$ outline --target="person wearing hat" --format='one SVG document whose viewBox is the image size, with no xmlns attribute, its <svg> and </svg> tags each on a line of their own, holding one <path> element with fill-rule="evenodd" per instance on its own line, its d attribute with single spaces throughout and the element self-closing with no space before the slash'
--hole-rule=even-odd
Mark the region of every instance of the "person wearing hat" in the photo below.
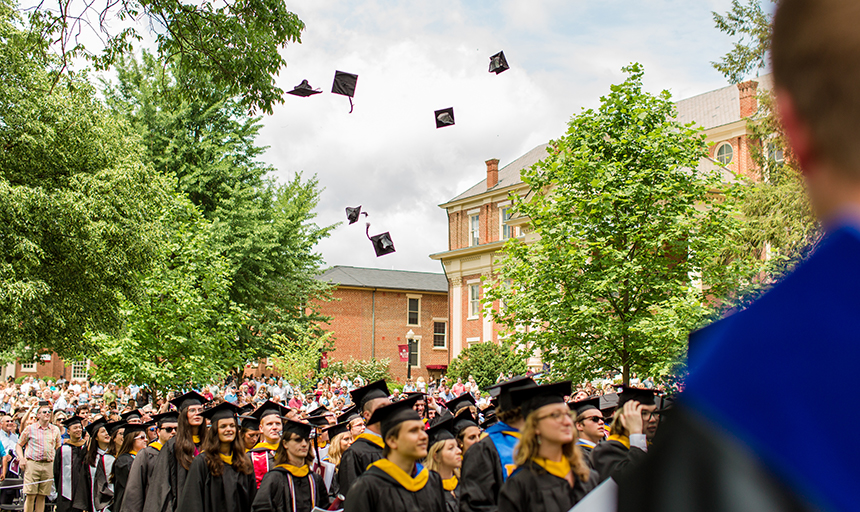
<svg viewBox="0 0 860 512">
<path fill-rule="evenodd" d="M 413 512 L 446 512 L 445 491 L 439 474 L 422 467 L 417 463 L 426 457 L 428 452 L 428 437 L 421 417 L 413 408 L 417 396 L 409 398 L 378 408 L 367 422 L 371 425 L 379 425 L 381 435 L 384 440 L 383 458 L 373 462 L 348 491 L 344 505 L 344 512 L 408 511 Z"/>
<path fill-rule="evenodd" d="M 183 512 L 250 512 L 256 490 L 253 471 L 250 459 L 246 455 L 244 445 L 239 435 L 240 429 L 237 416 L 238 407 L 228 402 L 223 402 L 201 414 L 212 423 L 205 433 L 201 454 L 194 459 L 188 474 L 185 485 L 178 498 L 177 510 Z"/>
<path fill-rule="evenodd" d="M 324 461 L 333 465 L 334 469 L 333 477 L 329 486 L 329 496 L 340 496 L 341 501 L 340 486 L 338 476 L 339 467 L 342 457 L 345 452 L 352 444 L 354 440 L 349 427 L 350 422 L 341 422 L 326 429 L 326 435 L 330 438 L 328 450 Z"/>
<path fill-rule="evenodd" d="M 384 443 L 380 425 L 370 421 L 375 411 L 391 403 L 389 397 L 390 393 L 385 380 L 380 380 L 354 390 L 350 393 L 353 401 L 357 406 L 361 416 L 366 422 L 365 430 L 355 438 L 354 442 L 343 455 L 338 472 L 339 488 L 341 493 L 347 493 L 354 482 L 368 467 L 372 463 L 382 458 L 383 454 Z"/>
<path fill-rule="evenodd" d="M 137 453 L 131 466 L 121 507 L 112 512 L 138 512 L 143 510 L 149 484 L 151 480 L 156 458 L 163 447 L 174 436 L 178 426 L 178 413 L 174 410 L 151 417 L 156 426 L 157 439 Z"/>
<path fill-rule="evenodd" d="M 240 416 L 240 436 L 247 452 L 254 448 L 259 442 L 261 433 L 258 419 L 250 415 L 246 416 Z"/>
<path fill-rule="evenodd" d="M 569 406 L 575 415 L 574 424 L 576 429 L 577 439 L 577 445 L 583 453 L 586 463 L 592 468 L 591 453 L 594 447 L 605 439 L 606 435 L 605 424 L 603 415 L 599 408 L 600 402 L 600 397 L 593 397 L 570 403 Z"/>
<path fill-rule="evenodd" d="M 124 441 L 124 437 L 126 422 L 120 418 L 107 424 L 106 426 L 111 437 L 110 442 L 110 446 L 108 453 L 115 458 L 117 457 Z"/>
<path fill-rule="evenodd" d="M 283 425 L 283 418 L 289 410 L 278 403 L 267 400 L 250 415 L 257 419 L 262 439 L 248 452 L 252 462 L 255 475 L 256 486 L 259 487 L 265 474 L 274 467 L 274 454 L 277 450 L 280 442 Z"/>
<path fill-rule="evenodd" d="M 428 437 L 428 452 L 424 462 L 426 468 L 439 474 L 445 494 L 447 512 L 458 512 L 459 504 L 457 489 L 459 484 L 458 480 L 462 461 L 462 453 L 454 434 L 454 418 L 450 417 L 445 420 L 436 424 L 427 431 Z M 464 409 L 465 414 L 469 412 Z"/>
<path fill-rule="evenodd" d="M 499 493 L 505 481 L 515 469 L 514 458 L 514 448 L 520 438 L 520 430 L 525 424 L 519 405 L 515 405 L 511 398 L 511 392 L 517 389 L 537 386 L 530 377 L 516 377 L 487 388 L 498 400 L 497 413 L 498 421 L 486 430 L 487 436 L 470 447 L 464 454 L 461 472 L 460 497 L 460 511 L 465 512 L 495 512 L 498 507 Z"/>
<path fill-rule="evenodd" d="M 463 454 L 472 446 L 480 440 L 481 429 L 476 422 L 468 406 L 460 409 L 453 419 L 452 432 L 456 439 L 457 443 Z"/>
<path fill-rule="evenodd" d="M 283 435 L 275 454 L 275 467 L 265 475 L 255 497 L 252 508 L 252 512 L 310 512 L 316 508 L 326 510 L 329 506 L 330 500 L 322 477 L 311 471 L 310 467 L 314 460 L 314 454 L 310 447 L 311 425 L 286 419 L 283 431 Z"/>
<path fill-rule="evenodd" d="M 114 485 L 114 499 L 111 506 L 111 510 L 116 511 L 120 511 L 123 502 L 127 483 L 129 478 L 131 468 L 138 453 L 142 451 L 147 445 L 147 438 L 145 430 L 149 426 L 146 424 L 138 423 L 136 424 L 126 424 L 124 429 L 123 442 L 112 468 L 109 480 Z"/>
<path fill-rule="evenodd" d="M 184 486 L 187 475 L 194 457 L 198 456 L 205 430 L 205 419 L 201 414 L 207 401 L 205 397 L 194 391 L 190 391 L 169 401 L 178 409 L 178 427 L 175 435 L 163 447 L 156 458 L 152 474 L 147 491 L 143 512 L 175 512 L 178 495 Z"/>
<path fill-rule="evenodd" d="M 71 512 L 82 508 L 73 506 L 75 501 L 80 505 L 86 503 L 86 491 L 82 481 L 82 476 L 80 470 L 83 466 L 86 453 L 84 446 L 82 420 L 81 416 L 71 416 L 63 422 L 69 437 L 67 441 L 58 448 L 54 460 L 54 485 L 57 493 L 56 512 Z"/>
<path fill-rule="evenodd" d="M 109 454 L 111 436 L 108 430 L 106 419 L 99 418 L 87 425 L 86 430 L 89 435 L 89 443 L 84 461 L 84 469 L 86 497 L 83 510 L 87 510 L 91 512 L 99 512 L 109 508 L 113 496 L 113 488 L 108 479 L 113 464 L 115 460 L 113 456 Z"/>
<path fill-rule="evenodd" d="M 36 408 L 36 421 L 28 426 L 22 429 L 16 449 L 20 469 L 24 471 L 24 484 L 23 491 L 26 496 L 25 505 L 27 511 L 43 512 L 45 508 L 45 497 L 51 493 L 51 481 L 54 477 L 53 472 L 53 459 L 62 442 L 59 428 L 50 423 L 51 415 L 51 405 L 46 401 L 40 401 Z"/>
<path fill-rule="evenodd" d="M 648 449 L 648 432 L 656 433 L 657 420 L 654 413 L 656 409 L 655 390 L 633 388 L 625 386 L 619 396 L 619 406 L 611 426 L 611 434 L 607 440 L 594 447 L 591 453 L 592 467 L 599 473 L 601 482 L 612 476 L 617 481 L 624 471 L 633 464 L 643 459 Z"/>
<path fill-rule="evenodd" d="M 567 512 L 598 484 L 598 474 L 587 466 L 582 457 L 582 453 L 575 443 L 576 437 L 572 413 L 564 399 L 571 394 L 571 381 L 563 382 L 516 390 L 512 394 L 512 400 L 519 405 L 525 420 L 520 440 L 515 449 L 516 470 L 505 482 L 500 492 L 498 506 L 499 512 Z"/>
<path fill-rule="evenodd" d="M 336 424 L 347 422 L 349 426 L 349 431 L 353 438 L 354 439 L 364 432 L 365 428 L 365 422 L 358 409 L 360 407 L 356 404 L 354 404 L 344 410 L 337 418 Z"/>
</svg>

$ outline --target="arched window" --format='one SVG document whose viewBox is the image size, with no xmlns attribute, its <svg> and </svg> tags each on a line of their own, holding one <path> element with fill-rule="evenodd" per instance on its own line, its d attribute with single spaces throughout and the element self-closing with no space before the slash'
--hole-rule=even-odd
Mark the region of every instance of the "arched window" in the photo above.
<svg viewBox="0 0 860 512">
<path fill-rule="evenodd" d="M 733 149 L 731 144 L 727 143 L 723 143 L 718 147 L 716 155 L 716 159 L 723 165 L 727 165 L 732 162 L 733 158 Z"/>
</svg>

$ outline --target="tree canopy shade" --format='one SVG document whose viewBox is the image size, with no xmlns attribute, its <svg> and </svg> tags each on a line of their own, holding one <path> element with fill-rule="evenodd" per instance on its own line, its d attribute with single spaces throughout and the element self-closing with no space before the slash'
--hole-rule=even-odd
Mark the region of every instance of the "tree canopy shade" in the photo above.
<svg viewBox="0 0 860 512">
<path fill-rule="evenodd" d="M 509 343 L 503 341 L 499 344 L 488 342 L 474 344 L 464 349 L 452 360 L 447 372 L 448 378 L 462 378 L 465 383 L 469 376 L 473 376 L 478 386 L 482 389 L 495 383 L 500 373 L 518 375 L 526 374 L 527 369 L 524 354 L 520 353 Z"/>
<path fill-rule="evenodd" d="M 525 197 L 513 196 L 516 213 L 527 218 L 537 238 L 528 244 L 512 239 L 505 246 L 499 274 L 486 285 L 485 303 L 501 300 L 503 306 L 494 312 L 495 320 L 505 326 L 513 342 L 540 350 L 554 372 L 577 380 L 620 371 L 626 383 L 633 372 L 657 376 L 668 374 L 684 355 L 688 333 L 706 319 L 711 311 L 700 281 L 711 297 L 720 297 L 747 272 L 751 255 L 737 252 L 725 242 L 739 223 L 731 216 L 732 198 L 719 172 L 699 172 L 699 163 L 707 154 L 703 134 L 674 121 L 674 105 L 667 90 L 656 96 L 642 91 L 643 69 L 637 63 L 624 69 L 629 75 L 623 84 L 613 85 L 597 110 L 586 110 L 572 118 L 565 136 L 551 143 L 547 158 L 521 174 L 530 191 Z"/>
</svg>

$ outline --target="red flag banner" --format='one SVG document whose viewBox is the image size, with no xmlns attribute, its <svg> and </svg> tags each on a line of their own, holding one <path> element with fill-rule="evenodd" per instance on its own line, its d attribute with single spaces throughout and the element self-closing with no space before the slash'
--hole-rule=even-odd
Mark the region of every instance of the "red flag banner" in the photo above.
<svg viewBox="0 0 860 512">
<path fill-rule="evenodd" d="M 407 362 L 409 353 L 408 355 L 409 350 L 408 349 L 408 345 L 398 345 L 399 353 L 401 362 Z"/>
</svg>

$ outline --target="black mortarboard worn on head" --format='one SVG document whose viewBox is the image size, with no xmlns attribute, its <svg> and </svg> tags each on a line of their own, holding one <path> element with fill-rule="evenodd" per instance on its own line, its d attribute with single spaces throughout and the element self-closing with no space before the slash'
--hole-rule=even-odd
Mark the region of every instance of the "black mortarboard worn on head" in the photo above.
<svg viewBox="0 0 860 512">
<path fill-rule="evenodd" d="M 318 428 L 323 428 L 329 426 L 330 424 L 327 417 L 320 415 L 310 416 L 307 419 L 308 423 Z"/>
<path fill-rule="evenodd" d="M 325 429 L 325 432 L 329 434 L 329 439 L 334 439 L 336 436 L 346 432 L 349 430 L 349 422 L 342 422 Z"/>
<path fill-rule="evenodd" d="M 674 395 L 666 395 L 658 397 L 659 401 L 659 405 L 658 410 L 660 412 L 665 412 L 673 408 L 677 397 Z"/>
<path fill-rule="evenodd" d="M 455 415 L 461 409 L 467 407 L 476 406 L 476 402 L 473 396 L 469 393 L 463 393 L 463 394 L 445 403 L 446 408 L 451 411 Z"/>
<path fill-rule="evenodd" d="M 295 96 L 305 97 L 321 93 L 323 91 L 319 89 L 314 89 L 308 82 L 308 80 L 304 79 L 299 85 L 295 86 L 293 90 L 287 92 L 288 94 L 297 95 Z"/>
<path fill-rule="evenodd" d="M 366 212 L 361 212 L 361 204 L 357 207 L 346 207 L 346 212 L 348 221 L 350 225 L 356 223 L 361 215 L 364 215 L 366 218 L 369 214 Z"/>
<path fill-rule="evenodd" d="M 121 417 L 124 421 L 128 421 L 132 419 L 139 419 L 143 418 L 139 411 L 135 409 L 122 414 L 121 413 Z"/>
<path fill-rule="evenodd" d="M 575 412 L 578 416 L 579 415 L 588 410 L 592 409 L 599 410 L 601 400 L 599 396 L 594 396 L 596 397 L 589 398 L 575 402 L 571 402 L 568 404 L 571 410 Z"/>
<path fill-rule="evenodd" d="M 100 413 L 101 411 L 99 407 L 94 407 L 90 409 L 90 413 L 93 415 L 101 414 Z"/>
<path fill-rule="evenodd" d="M 164 423 L 178 423 L 178 413 L 175 411 L 171 411 L 164 413 L 153 416 L 152 418 L 160 428 Z"/>
<path fill-rule="evenodd" d="M 349 99 L 351 108 L 350 113 L 354 112 L 353 111 L 352 97 L 354 96 L 358 75 L 340 71 L 336 71 L 331 92 L 335 94 L 346 95 Z"/>
<path fill-rule="evenodd" d="M 327 408 L 323 406 L 321 406 L 308 413 L 308 416 L 314 417 L 315 416 L 322 416 L 328 412 L 329 412 Z"/>
<path fill-rule="evenodd" d="M 271 400 L 267 400 L 254 411 L 250 414 L 260 420 L 261 420 L 266 416 L 274 414 L 283 417 L 291 410 Z"/>
<path fill-rule="evenodd" d="M 379 380 L 349 392 L 353 401 L 359 408 L 356 412 L 360 411 L 368 401 L 379 398 L 388 398 L 390 393 L 385 380 Z"/>
<path fill-rule="evenodd" d="M 49 406 L 51 405 L 50 402 L 49 402 L 45 400 L 39 400 L 38 403 L 38 407 L 40 408 L 45 406 Z"/>
<path fill-rule="evenodd" d="M 91 437 L 95 436 L 100 428 L 106 427 L 107 423 L 104 418 L 100 418 L 88 424 L 85 429 Z"/>
<path fill-rule="evenodd" d="M 256 417 L 250 416 L 243 415 L 239 416 L 241 429 L 250 431 L 254 431 L 259 430 L 259 421 Z"/>
<path fill-rule="evenodd" d="M 112 436 L 121 428 L 123 428 L 128 424 L 124 421 L 115 421 L 117 422 L 106 423 L 105 427 L 110 435 Z"/>
<path fill-rule="evenodd" d="M 504 52 L 500 50 L 500 52 L 491 56 L 490 59 L 489 72 L 499 74 L 509 69 L 510 69 L 505 57 Z"/>
<path fill-rule="evenodd" d="M 485 416 L 494 415 L 496 412 L 496 407 L 493 405 L 487 407 L 480 411 L 481 415 Z"/>
<path fill-rule="evenodd" d="M 443 408 L 440 413 L 436 415 L 434 419 L 430 420 L 429 425 L 431 427 L 449 419 L 453 420 L 454 416 L 447 408 Z"/>
<path fill-rule="evenodd" d="M 65 428 L 69 429 L 68 428 L 76 424 L 81 424 L 83 420 L 83 418 L 79 416 L 75 415 L 73 415 L 62 422 Z"/>
<path fill-rule="evenodd" d="M 176 408 L 180 410 L 195 405 L 203 405 L 209 401 L 202 395 L 194 391 L 191 391 L 175 398 L 170 401 Z"/>
<path fill-rule="evenodd" d="M 410 398 L 414 396 L 417 397 L 418 402 L 419 401 L 425 401 L 426 399 L 426 393 L 415 391 L 417 392 L 408 392 L 405 394 L 405 398 Z"/>
<path fill-rule="evenodd" d="M 609 415 L 617 408 L 619 404 L 619 396 L 615 393 L 608 394 L 600 395 L 600 403 L 599 408 L 604 414 L 606 416 L 606 412 L 610 410 Z"/>
<path fill-rule="evenodd" d="M 463 430 L 469 427 L 473 426 L 477 427 L 478 425 L 470 410 L 464 408 L 454 419 L 453 422 L 452 432 L 456 437 Z"/>
<path fill-rule="evenodd" d="M 481 428 L 485 430 L 499 421 L 495 414 L 488 416 L 487 416 L 484 420 L 480 425 Z"/>
<path fill-rule="evenodd" d="M 337 422 L 340 423 L 349 422 L 356 418 L 360 417 L 359 407 L 360 406 L 356 403 L 351 406 L 343 411 L 337 418 Z"/>
<path fill-rule="evenodd" d="M 286 435 L 288 433 L 293 433 L 299 436 L 303 439 L 310 439 L 311 436 L 312 426 L 308 424 L 298 422 L 291 420 L 285 420 L 282 435 Z"/>
<path fill-rule="evenodd" d="M 381 434 L 384 439 L 389 431 L 395 426 L 403 422 L 412 420 L 421 421 L 421 416 L 412 408 L 419 397 L 413 396 L 380 408 L 375 411 L 368 422 L 371 425 L 376 423 L 380 423 Z"/>
<path fill-rule="evenodd" d="M 455 438 L 453 431 L 453 418 L 449 418 L 444 421 L 438 423 L 433 426 L 426 432 L 429 438 L 428 443 L 428 449 L 438 442 L 440 442 Z"/>
<path fill-rule="evenodd" d="M 442 127 L 454 125 L 455 124 L 453 107 L 445 108 L 446 109 L 436 110 L 434 113 L 435 120 L 437 129 Z"/>
<path fill-rule="evenodd" d="M 124 424 L 124 431 L 123 435 L 125 436 L 139 432 L 143 432 L 147 429 L 150 424 L 146 424 L 140 423 L 142 424 Z"/>
<path fill-rule="evenodd" d="M 563 381 L 556 383 L 549 384 L 533 387 L 519 388 L 511 391 L 511 398 L 514 404 L 521 407 L 523 418 L 526 418 L 532 412 L 544 406 L 558 403 L 565 404 L 565 396 L 570 396 L 572 387 L 570 381 Z"/>
<path fill-rule="evenodd" d="M 636 401 L 643 405 L 655 405 L 655 397 L 658 391 L 651 389 L 647 389 L 635 388 L 627 386 L 622 386 L 622 390 L 619 394 L 619 398 L 618 407 L 622 407 L 627 402 L 632 401 Z"/>
<path fill-rule="evenodd" d="M 203 417 L 211 421 L 213 425 L 222 419 L 227 419 L 231 418 L 235 419 L 238 414 L 238 407 L 229 402 L 224 402 L 201 413 Z"/>
<path fill-rule="evenodd" d="M 498 399 L 498 409 L 501 411 L 509 411 L 518 407 L 511 400 L 511 391 L 515 389 L 530 387 L 537 387 L 536 383 L 530 377 L 518 376 L 503 382 L 487 387 L 485 390 L 490 392 L 491 396 L 496 396 Z"/>
</svg>

